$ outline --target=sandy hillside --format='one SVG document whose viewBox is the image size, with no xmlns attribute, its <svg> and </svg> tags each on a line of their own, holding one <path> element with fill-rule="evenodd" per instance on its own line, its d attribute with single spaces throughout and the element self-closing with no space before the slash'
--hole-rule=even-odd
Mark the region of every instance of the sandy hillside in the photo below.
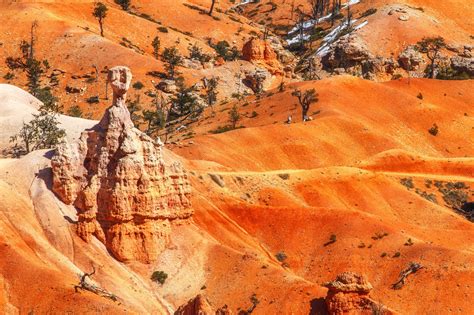
<svg viewBox="0 0 474 315">
<path fill-rule="evenodd" d="M 321 308 L 325 290 L 318 286 L 346 269 L 366 274 L 374 286 L 374 297 L 395 310 L 410 313 L 434 312 L 452 309 L 464 314 L 470 307 L 467 297 L 472 286 L 472 249 L 469 241 L 473 236 L 472 223 L 451 209 L 434 182 L 446 187 L 451 183 L 462 182 L 470 199 L 474 196 L 472 137 L 457 134 L 472 134 L 473 120 L 469 101 L 472 97 L 468 82 L 436 82 L 437 88 L 434 92 L 424 79 L 380 84 L 342 76 L 336 80 L 295 85 L 301 89 L 316 87 L 322 97 L 316 107 L 322 111 L 309 123 L 296 122 L 288 126 L 282 123 L 293 101 L 289 90 L 256 102 L 249 100 L 249 109 L 261 110 L 272 105 L 273 116 L 266 118 L 264 113 L 242 122 L 247 128 L 218 135 L 206 135 L 205 127 L 196 127 L 195 131 L 202 134 L 191 140 L 193 144 L 174 148 L 189 169 L 195 193 L 192 201 L 195 213 L 193 226 L 175 226 L 172 243 L 155 265 L 119 264 L 98 244 L 87 245 L 75 236 L 65 216 L 75 219 L 74 209 L 62 205 L 48 189 L 48 154 L 40 151 L 19 160 L 1 160 L 1 190 L 5 200 L 2 223 L 10 236 L 3 239 L 5 255 L 17 255 L 31 273 L 28 277 L 15 271 L 11 259 L 1 265 L 6 291 L 4 300 L 8 309 L 28 307 L 30 299 L 19 299 L 28 287 L 32 300 L 41 287 L 30 285 L 35 278 L 50 272 L 51 286 L 42 289 L 48 298 L 34 308 L 40 312 L 46 309 L 84 311 L 95 309 L 144 311 L 173 309 L 199 293 L 204 293 L 215 308 L 226 304 L 233 309 L 248 307 L 250 295 L 255 294 L 260 301 L 256 313 L 307 313 Z M 122 298 L 119 306 L 85 293 L 78 296 L 88 303 L 77 302 L 73 289 L 79 270 L 88 270 L 92 261 L 101 268 L 96 280 Z M 408 286 L 399 292 L 389 289 L 399 272 L 410 261 L 420 262 L 427 268 L 409 280 Z M 166 270 L 170 277 L 166 285 L 158 288 L 148 280 L 149 272 L 157 269 Z M 286 267 L 282 267 L 275 257 L 279 251 L 287 254 Z M 435 137 L 427 132 L 433 121 L 439 125 L 440 133 Z M 216 115 L 216 126 L 225 121 L 226 111 Z M 335 234 L 338 240 L 334 244 L 323 246 Z M 448 287 L 455 287 L 447 299 L 444 290 Z M 382 99 L 391 99 L 398 103 L 383 103 Z M 338 97 L 326 98 L 329 93 L 337 93 Z M 409 239 L 414 243 L 410 246 L 404 245 Z M 381 240 L 372 238 L 386 234 Z M 423 100 L 416 97 L 421 91 Z M 407 178 L 414 186 L 407 186 Z M 371 89 L 370 96 L 363 92 Z"/>
<path fill-rule="evenodd" d="M 180 306 L 201 293 L 215 310 L 226 305 L 234 314 L 254 308 L 252 314 L 326 314 L 325 298 L 328 291 L 322 284 L 347 271 L 365 275 L 373 287 L 370 297 L 400 314 L 473 314 L 471 299 L 474 285 L 474 97 L 473 80 L 441 80 L 406 78 L 377 82 L 348 75 L 336 75 L 316 81 L 305 81 L 295 70 L 303 62 L 283 48 L 288 30 L 295 25 L 294 7 L 308 10 L 308 1 L 277 0 L 243 4 L 225 0 L 217 2 L 213 17 L 206 14 L 210 0 L 136 0 L 128 13 L 111 0 L 102 1 L 110 8 L 105 23 L 105 37 L 100 37 L 98 24 L 92 15 L 93 0 L 59 1 L 24 1 L 0 1 L 0 284 L 0 314 L 173 314 Z M 193 44 L 214 56 L 213 44 L 224 39 L 239 49 L 252 37 L 264 37 L 265 27 L 281 36 L 275 46 L 285 72 L 269 75 L 263 93 L 254 96 L 249 87 L 242 94 L 243 74 L 253 73 L 265 59 L 253 62 L 239 60 L 198 65 L 188 62 L 179 69 L 187 84 L 202 84 L 204 77 L 220 76 L 219 99 L 213 107 L 205 107 L 200 116 L 171 126 L 164 152 L 163 170 L 180 160 L 191 187 L 192 218 L 168 222 L 170 241 L 154 262 L 120 261 L 95 233 L 88 243 L 79 237 L 80 205 L 66 205 L 53 191 L 51 160 L 55 150 L 38 150 L 18 159 L 6 158 L 12 136 L 37 113 L 41 102 L 29 94 L 25 74 L 17 70 L 12 78 L 3 60 L 20 54 L 18 43 L 29 38 L 32 22 L 37 21 L 36 57 L 48 60 L 51 67 L 41 83 L 50 87 L 66 112 L 77 104 L 83 112 L 82 118 L 59 115 L 60 127 L 66 130 L 68 141 L 75 141 L 83 130 L 94 127 L 112 101 L 112 90 L 105 85 L 107 69 L 118 64 L 130 67 L 134 75 L 127 99 L 140 99 L 142 109 L 151 109 L 164 63 L 154 57 L 150 43 L 156 35 L 161 38 L 161 48 L 176 46 L 184 56 Z M 396 58 L 401 50 L 427 36 L 442 35 L 450 45 L 473 46 L 474 8 L 468 1 L 402 0 L 353 0 L 350 7 L 361 28 L 355 31 L 375 57 Z M 91 281 L 116 297 L 116 301 L 85 291 L 75 292 L 81 274 L 96 270 Z M 301 108 L 292 92 L 315 89 L 319 99 L 309 107 L 310 121 L 303 122 Z M 401 290 L 393 290 L 392 285 L 412 261 L 425 267 L 409 277 Z M 140 199 L 137 187 L 143 183 L 132 168 L 123 183 L 133 197 Z M 91 175 L 89 155 L 79 165 L 81 171 L 70 176 L 72 180 Z M 240 116 L 235 129 L 230 130 L 229 113 L 235 105 Z M 151 280 L 151 275 L 160 270 L 168 276 L 163 285 Z M 118 176 L 108 171 L 117 166 L 109 161 L 100 165 L 110 177 Z M 96 138 L 84 145 L 94 153 Z M 129 232 L 124 237 L 140 236 L 145 231 Z M 362 14 L 373 7 L 376 12 L 361 19 Z M 112 162 L 129 155 L 118 152 Z M 126 166 L 140 163 L 133 159 L 126 159 Z M 143 223 L 142 216 L 125 223 Z M 114 182 L 108 177 L 93 185 Z M 320 26 L 329 33 L 331 26 L 326 22 Z M 165 139 L 166 127 L 158 133 Z M 99 102 L 87 101 L 98 95 Z"/>
</svg>

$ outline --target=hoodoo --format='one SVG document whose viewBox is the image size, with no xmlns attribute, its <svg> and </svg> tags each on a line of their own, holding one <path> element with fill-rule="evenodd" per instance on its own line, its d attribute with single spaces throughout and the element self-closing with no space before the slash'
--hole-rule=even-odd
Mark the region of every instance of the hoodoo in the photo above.
<svg viewBox="0 0 474 315">
<path fill-rule="evenodd" d="M 77 234 L 87 242 L 94 236 L 106 245 L 109 251 L 120 261 L 136 260 L 146 263 L 153 261 L 166 246 L 171 232 L 170 221 L 188 219 L 193 213 L 189 202 L 190 188 L 186 173 L 178 161 L 164 162 L 162 151 L 163 145 L 159 139 L 154 140 L 134 127 L 125 103 L 132 76 L 130 69 L 121 66 L 110 69 L 107 79 L 113 90 L 113 104 L 106 111 L 100 122 L 91 129 L 83 132 L 77 142 L 71 144 L 65 143 L 59 146 L 52 160 L 53 180 L 53 190 L 64 203 L 76 206 L 78 214 Z"/>
</svg>

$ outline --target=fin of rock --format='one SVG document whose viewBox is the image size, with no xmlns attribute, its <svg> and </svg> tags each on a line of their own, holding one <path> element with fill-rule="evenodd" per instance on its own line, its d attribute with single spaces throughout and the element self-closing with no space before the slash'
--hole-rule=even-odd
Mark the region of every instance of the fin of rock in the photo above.
<svg viewBox="0 0 474 315">
<path fill-rule="evenodd" d="M 177 160 L 170 165 L 164 163 L 162 152 L 163 145 L 159 139 L 154 140 L 134 127 L 125 103 L 127 91 L 130 85 L 132 75 L 128 68 L 119 66 L 109 70 L 108 80 L 113 90 L 113 105 L 107 109 L 101 121 L 91 129 L 83 132 L 77 142 L 71 144 L 65 143 L 59 146 L 52 160 L 53 180 L 53 190 L 62 201 L 75 206 L 78 212 L 77 234 L 85 241 L 90 241 L 94 235 L 103 242 L 116 259 L 123 261 L 140 261 L 146 263 L 154 261 L 169 241 L 171 230 L 170 221 L 188 219 L 193 213 L 189 200 L 190 188 L 186 173 Z"/>
</svg>

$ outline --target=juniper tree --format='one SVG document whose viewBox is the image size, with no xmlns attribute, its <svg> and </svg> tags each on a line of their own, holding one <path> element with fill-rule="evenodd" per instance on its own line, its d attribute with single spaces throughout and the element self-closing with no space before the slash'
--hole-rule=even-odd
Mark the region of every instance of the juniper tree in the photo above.
<svg viewBox="0 0 474 315">
<path fill-rule="evenodd" d="M 100 34 L 103 38 L 104 37 L 103 30 L 103 24 L 105 17 L 106 19 L 108 9 L 106 5 L 101 2 L 97 2 L 99 3 L 96 3 L 92 14 L 98 20 L 100 28 Z"/>
<path fill-rule="evenodd" d="M 311 105 L 311 104 L 315 103 L 319 101 L 318 96 L 318 94 L 315 89 L 311 89 L 303 92 L 299 91 L 301 90 L 296 90 L 292 92 L 293 96 L 297 97 L 297 98 L 302 109 L 302 117 L 303 121 L 307 121 L 308 119 L 308 112 Z"/>
<path fill-rule="evenodd" d="M 131 0 L 115 0 L 115 3 L 119 4 L 123 10 L 128 11 L 130 7 L 131 3 Z"/>
<path fill-rule="evenodd" d="M 168 120 L 180 119 L 182 122 L 188 118 L 195 118 L 199 116 L 202 112 L 202 107 L 199 105 L 197 96 L 196 96 L 192 87 L 187 87 L 184 83 L 182 77 L 177 82 L 178 91 L 171 99 L 171 106 L 169 115 Z"/>
<path fill-rule="evenodd" d="M 212 79 L 206 80 L 206 97 L 208 105 L 213 109 L 213 106 L 217 100 L 217 97 L 218 93 L 217 88 L 219 80 L 219 78 L 214 77 L 210 78 Z"/>
<path fill-rule="evenodd" d="M 229 112 L 229 122 L 231 123 L 232 129 L 235 129 L 238 122 L 241 118 L 238 108 L 236 104 L 235 103 Z"/>
<path fill-rule="evenodd" d="M 172 79 L 174 79 L 176 74 L 176 67 L 181 66 L 183 63 L 183 58 L 176 47 L 170 47 L 165 49 L 163 52 L 162 57 L 163 61 L 167 64 L 165 66 L 169 76 Z"/>
<path fill-rule="evenodd" d="M 159 53 L 161 42 L 160 43 L 160 39 L 157 35 L 153 40 L 151 44 L 153 48 L 153 55 L 157 60 L 159 57 Z"/>
<path fill-rule="evenodd" d="M 437 62 L 439 58 L 440 52 L 442 48 L 446 47 L 445 39 L 439 36 L 437 37 L 425 37 L 417 43 L 416 48 L 419 51 L 426 54 L 426 55 L 430 61 L 430 75 L 429 73 L 430 78 L 435 78 L 435 67 Z"/>
</svg>

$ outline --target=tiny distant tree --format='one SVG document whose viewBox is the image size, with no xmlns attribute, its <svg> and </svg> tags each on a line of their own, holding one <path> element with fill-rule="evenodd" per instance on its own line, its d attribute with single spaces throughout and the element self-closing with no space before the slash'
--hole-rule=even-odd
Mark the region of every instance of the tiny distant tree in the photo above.
<svg viewBox="0 0 474 315">
<path fill-rule="evenodd" d="M 99 3 L 96 3 L 92 14 L 98 20 L 100 28 L 100 34 L 103 38 L 104 37 L 103 28 L 104 19 L 106 18 L 108 9 L 106 5 L 101 2 L 97 2 Z"/>
<path fill-rule="evenodd" d="M 212 16 L 212 15 L 214 8 L 216 0 L 211 0 L 211 6 L 208 14 L 210 15 L 208 16 Z"/>
<path fill-rule="evenodd" d="M 67 112 L 68 115 L 74 117 L 82 117 L 83 113 L 81 109 L 78 105 L 73 105 L 72 108 L 71 106 Z"/>
<path fill-rule="evenodd" d="M 59 122 L 57 118 L 58 114 L 40 107 L 40 112 L 33 115 L 33 119 L 29 123 L 24 123 L 18 134 L 15 135 L 10 138 L 10 142 L 14 144 L 12 151 L 13 155 L 18 157 L 29 153 L 35 150 L 53 148 L 59 144 L 65 136 L 66 134 L 64 129 L 59 128 Z"/>
<path fill-rule="evenodd" d="M 165 66 L 168 73 L 168 76 L 172 79 L 174 79 L 176 74 L 177 74 L 176 67 L 181 66 L 183 63 L 183 58 L 176 47 L 170 47 L 165 49 L 163 52 L 162 57 L 163 61 L 167 64 Z"/>
<path fill-rule="evenodd" d="M 426 55 L 430 61 L 429 77 L 434 79 L 435 75 L 435 67 L 437 62 L 439 58 L 440 52 L 442 48 L 446 47 L 445 41 L 443 37 L 437 36 L 439 37 L 425 37 L 420 41 L 416 44 L 416 49 Z"/>
<path fill-rule="evenodd" d="M 162 285 L 163 285 L 168 277 L 168 274 L 163 271 L 154 271 L 151 277 L 152 282 L 153 281 L 159 283 Z"/>
<path fill-rule="evenodd" d="M 164 128 L 166 124 L 166 116 L 163 110 L 158 108 L 155 110 L 145 110 L 142 112 L 143 116 L 143 119 L 146 124 L 146 128 L 145 132 L 149 135 L 151 135 L 157 131 Z"/>
<path fill-rule="evenodd" d="M 232 129 L 235 129 L 238 122 L 241 118 L 241 116 L 238 110 L 238 108 L 236 104 L 234 104 L 234 105 L 230 111 L 229 112 L 229 122 L 231 123 Z"/>
<path fill-rule="evenodd" d="M 136 95 L 134 99 L 132 100 L 128 99 L 126 103 L 127 107 L 128 111 L 129 109 L 131 119 L 135 126 L 135 127 L 139 127 L 138 126 L 142 117 L 138 114 L 142 109 L 141 105 L 140 104 L 140 95 Z"/>
<path fill-rule="evenodd" d="M 115 0 L 115 4 L 116 3 L 121 6 L 122 9 L 126 11 L 128 11 L 130 7 L 131 3 L 131 0 Z"/>
<path fill-rule="evenodd" d="M 151 44 L 153 48 L 153 55 L 157 60 L 159 57 L 159 53 L 161 42 L 160 43 L 160 39 L 157 35 L 153 40 Z"/>
<path fill-rule="evenodd" d="M 209 105 L 214 111 L 213 106 L 217 100 L 218 91 L 217 90 L 219 79 L 219 78 L 214 77 L 210 78 L 212 79 L 206 80 L 206 97 L 208 105 Z"/>
<path fill-rule="evenodd" d="M 296 97 L 298 97 L 297 98 L 302 109 L 302 117 L 303 121 L 307 121 L 309 119 L 308 114 L 309 109 L 312 103 L 318 102 L 318 94 L 315 89 L 311 89 L 303 92 L 299 90 L 297 90 L 293 91 L 292 95 Z"/>
<path fill-rule="evenodd" d="M 202 63 L 209 62 L 212 58 L 211 56 L 203 52 L 201 48 L 195 44 L 194 45 L 188 48 L 189 52 L 189 58 L 192 59 L 200 61 Z"/>
<path fill-rule="evenodd" d="M 176 94 L 171 98 L 171 107 L 169 115 L 168 120 L 180 119 L 181 122 L 189 118 L 197 118 L 202 112 L 202 108 L 198 102 L 198 98 L 194 92 L 194 88 L 185 86 L 182 78 L 177 79 L 177 85 L 178 89 Z"/>
</svg>

